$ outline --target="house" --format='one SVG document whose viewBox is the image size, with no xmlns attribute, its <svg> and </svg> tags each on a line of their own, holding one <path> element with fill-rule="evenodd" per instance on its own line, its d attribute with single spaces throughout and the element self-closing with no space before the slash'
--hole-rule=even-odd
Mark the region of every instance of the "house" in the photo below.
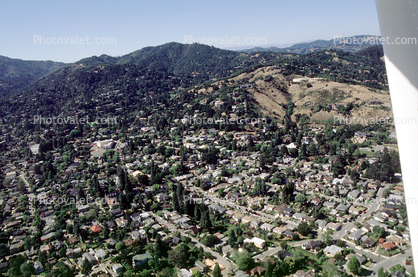
<svg viewBox="0 0 418 277">
<path fill-rule="evenodd" d="M 156 195 L 155 196 L 155 200 L 156 198 L 157 202 L 161 203 L 169 199 L 168 195 L 164 193 L 160 193 Z"/>
<path fill-rule="evenodd" d="M 361 241 L 364 243 L 364 247 L 368 248 L 373 247 L 376 243 L 376 241 L 372 239 L 367 236 L 363 236 L 361 239 Z"/>
<path fill-rule="evenodd" d="M 300 213 L 294 213 L 292 217 L 293 218 L 294 218 L 298 220 L 303 220 L 305 216 L 304 214 Z"/>
<path fill-rule="evenodd" d="M 333 202 L 327 202 L 329 201 L 325 202 L 324 203 L 324 207 L 329 208 L 327 209 L 332 209 L 336 207 L 337 203 Z"/>
<path fill-rule="evenodd" d="M 327 223 L 326 221 L 318 219 L 319 220 L 317 220 L 314 222 L 318 225 L 318 229 L 323 230 L 324 230 L 325 227 Z"/>
<path fill-rule="evenodd" d="M 323 241 L 319 240 L 313 240 L 303 244 L 302 245 L 302 249 L 307 250 L 311 250 L 315 252 L 319 251 L 322 247 L 323 243 Z"/>
<path fill-rule="evenodd" d="M 349 208 L 351 205 L 349 204 L 342 204 L 342 203 L 336 207 L 336 209 L 337 211 L 346 212 Z"/>
<path fill-rule="evenodd" d="M 309 223 L 315 222 L 313 221 L 317 220 L 313 217 L 305 215 L 303 219 L 301 220 Z"/>
<path fill-rule="evenodd" d="M 243 217 L 244 216 L 240 213 L 236 213 L 233 215 L 233 219 L 237 222 L 240 222 Z"/>
<path fill-rule="evenodd" d="M 136 223 L 140 223 L 141 221 L 141 217 L 138 213 L 134 213 L 136 214 L 133 214 L 130 216 L 133 222 L 134 221 Z"/>
<path fill-rule="evenodd" d="M 265 264 L 267 262 L 271 264 L 269 265 L 275 265 L 276 263 L 276 261 L 270 257 L 266 257 L 266 258 L 262 260 L 261 264 Z"/>
<path fill-rule="evenodd" d="M 326 256 L 330 257 L 334 257 L 335 255 L 335 254 L 339 253 L 343 253 L 343 249 L 335 245 L 330 245 L 332 246 L 327 246 L 324 250 L 324 254 L 325 252 Z"/>
<path fill-rule="evenodd" d="M 359 241 L 363 234 L 363 231 L 360 229 L 357 230 L 351 233 L 348 237 L 350 240 L 356 241 Z"/>
<path fill-rule="evenodd" d="M 262 223 L 260 219 L 253 219 L 250 224 L 253 228 L 258 229 L 258 228 L 261 224 Z"/>
<path fill-rule="evenodd" d="M 141 219 L 144 220 L 150 218 L 150 214 L 146 212 L 144 212 L 140 214 Z"/>
<path fill-rule="evenodd" d="M 259 266 L 258 266 L 254 268 L 249 272 L 251 272 L 251 276 L 257 276 L 255 275 L 261 276 L 262 276 L 262 275 L 265 270 L 263 267 Z"/>
<path fill-rule="evenodd" d="M 100 233 L 101 229 L 102 230 L 100 226 L 96 225 L 94 225 L 90 227 L 90 230 L 94 233 Z"/>
<path fill-rule="evenodd" d="M 119 263 L 115 263 L 117 264 L 112 265 L 112 269 L 114 273 L 118 274 L 123 271 L 124 267 Z"/>
<path fill-rule="evenodd" d="M 235 273 L 235 277 L 248 277 L 249 275 L 244 272 L 245 271 L 239 270 Z"/>
<path fill-rule="evenodd" d="M 319 197 L 315 197 L 311 199 L 311 203 L 315 205 L 316 206 L 317 206 L 321 203 L 321 199 Z"/>
<path fill-rule="evenodd" d="M 348 197 L 354 200 L 355 199 L 356 199 L 360 196 L 360 192 L 358 190 L 354 190 L 348 193 Z"/>
<path fill-rule="evenodd" d="M 87 260 L 89 262 L 93 265 L 95 265 L 97 262 L 95 258 L 89 253 L 85 252 L 87 253 L 83 253 L 82 258 L 83 260 Z"/>
<path fill-rule="evenodd" d="M 247 239 L 249 238 L 244 239 L 244 243 L 254 243 L 254 244 L 256 247 L 261 249 L 265 247 L 265 240 L 255 237 L 254 237 L 250 239 Z"/>
<path fill-rule="evenodd" d="M 386 242 L 381 245 L 382 249 L 383 248 L 387 251 L 391 251 L 395 249 L 397 246 L 393 243 L 389 241 Z"/>
<path fill-rule="evenodd" d="M 220 206 L 219 205 L 218 203 L 212 203 L 209 207 L 212 211 L 213 213 L 218 214 L 222 214 L 226 212 L 227 210 L 227 209 Z"/>
<path fill-rule="evenodd" d="M 362 256 L 360 256 L 356 254 L 354 254 L 354 258 L 355 256 L 358 261 L 359 261 L 360 265 L 364 264 L 367 260 L 367 259 Z M 349 259 L 347 256 L 348 260 L 352 257 L 350 257 Z"/>
<path fill-rule="evenodd" d="M 325 230 L 331 229 L 335 231 L 337 231 L 341 229 L 341 224 L 338 223 L 334 223 L 330 222 L 325 226 Z"/>
<path fill-rule="evenodd" d="M 290 253 L 288 250 L 284 249 L 286 250 L 281 250 L 278 255 L 279 255 L 279 257 L 283 260 L 285 259 L 283 258 L 289 257 L 293 257 L 293 253 Z"/>
<path fill-rule="evenodd" d="M 284 232 L 283 233 L 284 236 L 290 238 L 294 238 L 292 237 L 296 234 L 289 229 Z"/>
<path fill-rule="evenodd" d="M 383 204 L 382 207 L 384 210 L 394 211 L 396 210 L 396 206 L 388 204 Z"/>
<path fill-rule="evenodd" d="M 44 271 L 44 269 L 42 263 L 39 261 L 35 261 L 33 266 L 34 268 L 35 274 L 38 274 Z"/>
<path fill-rule="evenodd" d="M 107 258 L 107 253 L 102 249 L 98 249 L 100 250 L 97 250 L 95 254 L 95 258 L 99 261 L 103 260 Z"/>
<path fill-rule="evenodd" d="M 260 229 L 270 232 L 274 229 L 274 225 L 267 223 L 265 223 L 261 225 L 260 228 Z"/>
<path fill-rule="evenodd" d="M 391 272 L 390 275 L 392 277 L 406 277 L 405 273 L 401 271 L 393 271 L 395 272 Z"/>
<path fill-rule="evenodd" d="M 120 217 L 115 220 L 115 221 L 118 227 L 124 228 L 127 224 L 128 222 L 129 221 L 123 218 L 124 217 Z"/>
<path fill-rule="evenodd" d="M 241 223 L 245 224 L 248 223 L 249 223 L 255 219 L 249 216 L 245 216 L 241 218 Z"/>
<path fill-rule="evenodd" d="M 120 208 L 116 208 L 116 209 L 111 210 L 111 213 L 113 217 L 119 217 L 123 215 L 122 210 L 121 212 Z"/>
<path fill-rule="evenodd" d="M 360 214 L 361 212 L 362 211 L 358 208 L 354 206 L 351 206 L 349 209 L 349 213 L 356 215 Z"/>
<path fill-rule="evenodd" d="M 405 244 L 405 242 L 403 238 L 397 235 L 391 235 L 387 237 L 386 236 L 386 240 L 393 243 L 398 246 L 401 246 Z"/>
<path fill-rule="evenodd" d="M 195 264 L 196 266 L 200 268 L 202 272 L 206 272 L 207 271 L 207 267 L 204 263 L 200 261 L 196 261 Z"/>
<path fill-rule="evenodd" d="M 54 237 L 54 233 L 52 232 L 48 234 L 43 236 L 39 239 L 41 239 L 41 241 L 45 241 L 49 240 L 49 239 Z"/>
<path fill-rule="evenodd" d="M 140 254 L 136 255 L 131 259 L 133 259 L 133 263 L 135 267 L 139 267 L 146 263 L 148 260 L 152 259 L 152 256 L 147 252 L 143 254 Z"/>
<path fill-rule="evenodd" d="M 277 227 L 273 228 L 273 233 L 280 234 L 282 234 L 286 231 L 290 229 L 286 226 L 280 226 L 282 227 Z"/>
<path fill-rule="evenodd" d="M 68 238 L 67 241 L 70 245 L 74 244 L 78 242 L 78 240 L 77 236 L 75 236 Z"/>
<path fill-rule="evenodd" d="M 186 268 L 182 268 L 182 270 L 181 268 L 177 275 L 179 277 L 192 277 L 193 274 L 192 274 L 191 270 L 185 269 Z"/>
<path fill-rule="evenodd" d="M 43 252 L 47 253 L 51 253 L 52 249 L 51 245 L 47 244 L 49 245 L 41 245 L 40 247 L 40 251 Z"/>
<path fill-rule="evenodd" d="M 296 277 L 313 277 L 315 276 L 315 272 L 312 268 L 311 270 L 304 272 L 303 270 L 299 270 L 294 273 L 293 276 Z"/>
<path fill-rule="evenodd" d="M 393 216 L 393 215 L 392 211 L 388 210 L 382 210 L 381 213 L 381 215 L 388 218 Z"/>
<path fill-rule="evenodd" d="M 284 208 L 282 212 L 283 216 L 286 217 L 291 217 L 294 213 L 294 209 L 289 207 L 290 208 Z"/>
</svg>

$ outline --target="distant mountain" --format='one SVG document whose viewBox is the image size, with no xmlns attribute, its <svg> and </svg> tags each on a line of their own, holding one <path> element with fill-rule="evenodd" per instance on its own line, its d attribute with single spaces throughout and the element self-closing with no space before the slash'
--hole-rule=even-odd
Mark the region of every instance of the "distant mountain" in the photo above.
<svg viewBox="0 0 418 277">
<path fill-rule="evenodd" d="M 341 50 L 347 52 L 357 52 L 365 49 L 372 46 L 380 45 L 379 36 L 365 35 L 361 35 L 359 36 L 354 36 L 350 37 L 338 38 L 330 40 L 317 40 L 312 42 L 302 43 L 296 44 L 289 47 L 282 48 L 274 47 L 270 47 L 266 48 L 258 47 L 242 50 L 240 52 L 248 53 L 264 51 L 272 52 L 277 53 L 285 53 L 306 54 L 319 51 L 328 49 Z"/>
<path fill-rule="evenodd" d="M 66 65 L 65 63 L 56 62 L 50 61 L 28 61 L 17 59 L 12 59 L 4 56 L 0 56 L 0 95 L 4 95 L 22 88 L 33 83 L 34 82 L 44 75 L 62 67 Z"/>
<path fill-rule="evenodd" d="M 200 44 L 185 45 L 176 43 L 169 43 L 161 46 L 145 48 L 121 57 L 112 57 L 105 55 L 89 57 L 57 69 L 15 93 L 9 94 L 0 101 L 0 117 L 12 118 L 17 122 L 22 122 L 26 119 L 31 120 L 31 115 L 50 116 L 72 116 L 78 114 L 91 117 L 110 114 L 117 116 L 132 115 L 146 117 L 154 112 L 153 106 L 166 107 L 173 104 L 172 99 L 178 98 L 185 103 L 203 92 L 217 94 L 219 89 L 226 84 L 231 92 L 236 88 L 247 87 L 248 83 L 257 88 L 257 92 L 268 96 L 263 103 L 257 98 L 261 108 L 267 105 L 274 99 L 278 104 L 289 101 L 290 82 L 295 78 L 306 77 L 322 78 L 327 82 L 333 82 L 341 84 L 366 86 L 374 90 L 387 89 L 387 84 L 382 47 L 376 46 L 359 52 L 353 53 L 336 50 L 324 50 L 305 55 L 267 52 L 243 53 L 223 50 Z M 328 104 L 341 100 L 353 87 L 348 88 L 342 93 L 337 91 Z M 304 98 L 303 106 L 310 101 L 303 93 L 312 92 L 307 90 L 296 95 L 294 101 Z M 267 107 L 266 110 L 282 115 L 278 107 L 272 110 Z M 272 88 L 273 79 L 276 75 L 281 76 Z M 176 111 L 180 112 L 184 108 L 183 104 L 178 106 Z M 320 98 L 315 90 L 314 98 Z M 22 115 L 15 118 L 16 113 Z"/>
<path fill-rule="evenodd" d="M 184 88 L 216 78 L 226 77 L 239 70 L 250 66 L 270 62 L 277 59 L 278 54 L 268 52 L 247 54 L 219 49 L 214 47 L 200 44 L 183 44 L 171 42 L 160 46 L 144 48 L 121 57 L 113 57 L 105 55 L 89 57 L 63 67 L 51 74 L 40 79 L 32 86 L 30 90 L 52 89 L 56 91 L 68 91 L 76 89 L 80 91 L 91 91 L 99 87 L 106 87 L 116 89 L 120 86 L 127 86 L 132 85 L 134 89 L 141 91 L 147 89 L 155 93 L 164 92 L 168 89 L 179 88 Z M 157 81 L 162 82 L 166 81 L 172 87 L 157 85 Z M 156 81 L 144 82 L 148 79 Z"/>
<path fill-rule="evenodd" d="M 173 42 L 158 46 L 144 48 L 120 57 L 113 57 L 106 55 L 88 57 L 71 64 L 67 64 L 48 61 L 23 61 L 0 56 L 0 97 L 22 90 L 38 91 L 45 90 L 60 92 L 69 92 L 74 93 L 76 91 L 91 92 L 99 87 L 117 89 L 126 89 L 127 85 L 130 89 L 141 91 L 141 94 L 148 90 L 154 94 L 180 88 L 187 88 L 194 85 L 207 82 L 214 79 L 227 77 L 242 70 L 256 66 L 277 62 L 289 54 L 296 55 L 300 52 L 315 52 L 327 46 L 332 49 L 330 41 L 319 41 L 311 43 L 300 44 L 287 48 L 286 53 L 262 51 L 246 53 L 221 49 L 206 45 L 196 43 L 192 44 L 183 44 Z M 305 74 L 317 74 L 318 69 L 313 69 Z M 379 56 L 382 54 L 373 50 L 367 53 Z M 295 70 L 300 73 L 302 69 L 295 66 Z M 156 83 L 167 83 L 164 87 Z M 338 46 L 333 50 L 341 50 Z"/>
</svg>

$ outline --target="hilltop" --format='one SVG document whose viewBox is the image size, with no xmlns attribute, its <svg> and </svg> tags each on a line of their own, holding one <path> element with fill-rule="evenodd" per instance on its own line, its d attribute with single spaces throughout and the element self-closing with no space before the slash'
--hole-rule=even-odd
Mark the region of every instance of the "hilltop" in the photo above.
<svg viewBox="0 0 418 277">
<path fill-rule="evenodd" d="M 361 36 L 343 37 L 336 37 L 331 40 L 316 40 L 311 42 L 301 43 L 295 44 L 291 46 L 282 48 L 274 47 L 262 48 L 264 47 L 256 47 L 248 49 L 241 50 L 241 52 L 248 53 L 265 51 L 277 53 L 287 53 L 306 54 L 315 52 L 327 49 L 328 50 L 339 50 L 347 52 L 357 52 L 365 49 L 369 47 L 374 46 L 380 45 L 379 36 L 367 35 L 359 35 Z"/>
</svg>

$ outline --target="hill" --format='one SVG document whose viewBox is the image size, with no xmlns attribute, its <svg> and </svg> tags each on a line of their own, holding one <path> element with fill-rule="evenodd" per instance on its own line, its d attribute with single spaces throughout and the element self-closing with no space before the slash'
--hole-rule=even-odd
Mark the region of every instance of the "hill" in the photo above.
<svg viewBox="0 0 418 277">
<path fill-rule="evenodd" d="M 0 95 L 5 95 L 23 88 L 26 86 L 31 84 L 37 80 L 44 75 L 62 67 L 66 65 L 64 63 L 49 61 L 26 61 L 18 59 L 12 59 L 4 56 L 0 56 Z"/>
<path fill-rule="evenodd" d="M 329 120 L 355 119 L 360 123 L 364 123 L 381 118 L 391 117 L 390 96 L 387 90 L 383 89 L 384 82 L 378 85 L 374 74 L 383 69 L 381 58 L 381 47 L 376 47 L 357 53 L 345 53 L 341 51 L 323 51 L 303 56 L 294 56 L 282 57 L 283 60 L 271 65 L 261 66 L 235 74 L 231 77 L 216 81 L 208 86 L 196 86 L 188 92 L 199 95 L 210 95 L 219 91 L 226 91 L 243 90 L 264 115 L 274 118 L 279 122 L 284 122 L 288 103 L 292 102 L 294 106 L 293 120 L 303 115 L 307 116 L 312 123 L 324 123 Z M 385 75 L 381 71 L 377 74 Z M 371 67 L 366 67 L 367 63 Z"/>
<path fill-rule="evenodd" d="M 296 44 L 289 47 L 282 48 L 274 47 L 270 47 L 266 48 L 258 47 L 242 50 L 240 51 L 245 53 L 260 52 L 264 51 L 276 53 L 287 53 L 306 54 L 315 52 L 323 50 L 339 50 L 347 52 L 357 52 L 365 49 L 371 46 L 381 45 L 379 41 L 380 37 L 376 36 L 364 35 L 356 36 L 340 38 L 340 37 L 330 40 L 316 40 L 312 42 L 302 43 Z"/>
</svg>

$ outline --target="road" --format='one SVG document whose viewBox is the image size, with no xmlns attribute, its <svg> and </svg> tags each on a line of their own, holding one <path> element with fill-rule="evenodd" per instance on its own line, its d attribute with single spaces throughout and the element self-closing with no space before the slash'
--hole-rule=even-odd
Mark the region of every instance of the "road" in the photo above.
<svg viewBox="0 0 418 277">
<path fill-rule="evenodd" d="M 380 267 L 383 267 L 384 269 L 388 269 L 392 267 L 397 264 L 401 264 L 401 265 L 405 266 L 405 262 L 409 256 L 412 256 L 412 248 L 410 248 L 406 250 L 405 249 L 404 254 L 398 254 L 394 256 L 387 258 L 386 257 L 372 265 L 370 269 L 376 272 L 378 271 Z"/>
</svg>

